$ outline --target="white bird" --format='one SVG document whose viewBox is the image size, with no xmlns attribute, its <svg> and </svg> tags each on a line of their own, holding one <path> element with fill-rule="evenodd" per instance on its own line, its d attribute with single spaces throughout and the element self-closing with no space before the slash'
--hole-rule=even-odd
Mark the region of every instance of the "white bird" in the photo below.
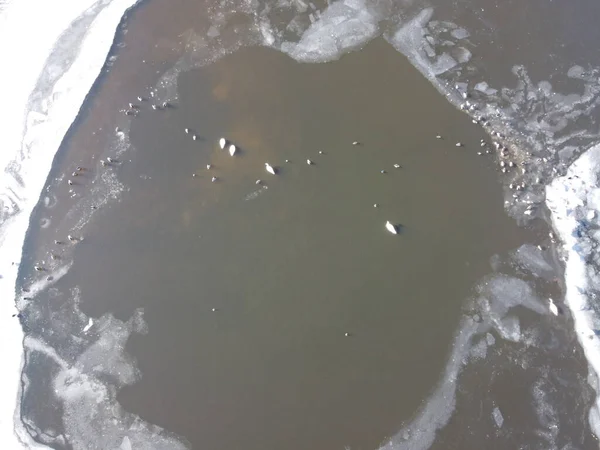
<svg viewBox="0 0 600 450">
<path fill-rule="evenodd" d="M 308 160 L 306 161 L 308 165 L 312 165 L 313 164 L 311 160 L 310 159 L 306 159 Z"/>
<path fill-rule="evenodd" d="M 266 171 L 274 175 L 276 174 L 275 168 L 268 163 L 265 163 L 265 165 Z"/>
<path fill-rule="evenodd" d="M 184 131 L 186 134 L 189 134 L 190 130 L 189 128 L 185 128 Z"/>
<path fill-rule="evenodd" d="M 197 139 L 197 135 L 194 134 L 192 137 L 192 138 L 195 142 Z"/>
<path fill-rule="evenodd" d="M 207 170 L 210 170 L 212 166 L 210 165 L 212 164 L 207 164 L 206 167 Z"/>
<path fill-rule="evenodd" d="M 227 142 L 225 138 L 220 138 L 219 143 L 220 148 L 223 149 L 225 148 Z"/>
<path fill-rule="evenodd" d="M 212 182 L 216 182 L 217 181 L 217 177 L 215 177 L 213 176 L 211 180 Z"/>
<path fill-rule="evenodd" d="M 82 331 L 85 333 L 92 327 L 94 322 L 92 318 L 89 318 L 87 325 L 84 327 Z"/>
<path fill-rule="evenodd" d="M 549 298 L 549 310 L 556 316 L 558 316 L 559 311 L 557 306 L 554 302 L 552 298 Z"/>
<path fill-rule="evenodd" d="M 229 147 L 229 152 L 231 156 L 234 156 L 236 152 L 236 150 L 237 150 L 235 145 L 231 144 Z"/>
<path fill-rule="evenodd" d="M 393 234 L 397 234 L 397 230 L 395 226 L 391 222 L 387 221 L 385 225 L 386 229 L 391 233 Z"/>
</svg>

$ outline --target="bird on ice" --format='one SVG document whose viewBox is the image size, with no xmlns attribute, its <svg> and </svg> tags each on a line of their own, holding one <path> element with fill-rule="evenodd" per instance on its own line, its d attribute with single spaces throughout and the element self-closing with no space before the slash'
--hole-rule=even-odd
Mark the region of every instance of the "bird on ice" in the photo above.
<svg viewBox="0 0 600 450">
<path fill-rule="evenodd" d="M 220 138 L 219 143 L 220 148 L 223 149 L 225 148 L 227 142 L 225 138 Z"/>
<path fill-rule="evenodd" d="M 265 163 L 265 165 L 266 171 L 274 175 L 276 174 L 275 168 L 268 163 Z"/>
<path fill-rule="evenodd" d="M 385 225 L 386 228 L 389 232 L 393 234 L 397 234 L 397 230 L 395 225 L 394 225 L 389 221 L 387 221 Z"/>
<path fill-rule="evenodd" d="M 235 145 L 231 144 L 229 147 L 229 152 L 231 156 L 234 156 L 237 150 Z"/>
</svg>

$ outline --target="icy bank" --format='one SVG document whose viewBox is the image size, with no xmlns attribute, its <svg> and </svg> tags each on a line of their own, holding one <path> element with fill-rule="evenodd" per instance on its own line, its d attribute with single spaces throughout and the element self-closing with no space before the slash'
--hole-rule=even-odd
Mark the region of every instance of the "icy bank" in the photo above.
<svg viewBox="0 0 600 450">
<path fill-rule="evenodd" d="M 0 307 L 0 350 L 3 355 L 3 368 L 0 386 L 0 439 L 5 449 L 30 448 L 36 447 L 21 427 L 18 414 L 19 380 L 23 352 L 22 343 L 23 337 L 18 320 L 12 316 L 17 312 L 14 307 L 15 285 L 25 235 L 31 213 L 39 198 L 56 152 L 61 142 L 103 66 L 114 39 L 116 29 L 124 14 L 138 0 L 64 0 L 59 3 L 34 0 L 19 0 L 6 4 L 0 12 L 0 59 L 6 64 L 0 74 L 0 83 L 3 87 L 3 103 L 11 108 L 0 108 L 0 122 L 2 126 L 0 165 L 2 172 L 0 183 L 0 295 L 5 300 Z"/>
<path fill-rule="evenodd" d="M 546 189 L 548 207 L 552 213 L 552 223 L 563 244 L 562 252 L 565 265 L 566 300 L 574 319 L 576 331 L 589 363 L 596 379 L 590 380 L 597 393 L 599 389 L 597 375 L 600 371 L 600 304 L 598 304 L 598 288 L 600 280 L 598 245 L 600 241 L 600 230 L 598 218 L 600 207 L 600 145 L 596 145 L 588 150 L 571 165 L 564 176 L 556 178 Z M 597 436 L 600 431 L 600 401 L 597 396 L 595 405 L 590 412 L 590 423 Z"/>
</svg>

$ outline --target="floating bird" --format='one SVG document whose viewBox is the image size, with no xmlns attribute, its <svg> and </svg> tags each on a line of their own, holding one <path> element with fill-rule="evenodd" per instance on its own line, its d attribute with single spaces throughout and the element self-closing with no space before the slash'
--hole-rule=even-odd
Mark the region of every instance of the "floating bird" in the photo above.
<svg viewBox="0 0 600 450">
<path fill-rule="evenodd" d="M 236 150 L 237 150 L 235 145 L 231 144 L 229 147 L 229 152 L 231 156 L 234 156 L 236 152 Z"/>
<path fill-rule="evenodd" d="M 114 158 L 109 157 L 106 158 L 107 162 L 112 163 L 116 161 L 113 159 Z"/>
<path fill-rule="evenodd" d="M 306 161 L 308 165 L 312 165 L 313 163 L 310 159 L 306 159 L 308 160 Z"/>
<path fill-rule="evenodd" d="M 77 238 L 73 237 L 75 236 L 69 235 L 67 237 L 69 241 L 73 241 L 72 242 L 77 240 Z"/>
<path fill-rule="evenodd" d="M 156 106 L 158 105 L 152 104 L 151 106 L 153 110 L 157 110 L 158 107 Z"/>
<path fill-rule="evenodd" d="M 213 176 L 211 180 L 212 182 L 216 182 L 217 181 L 217 177 Z"/>
<path fill-rule="evenodd" d="M 129 105 L 129 108 L 133 109 L 137 107 L 137 106 L 132 103 L 127 104 Z"/>
<path fill-rule="evenodd" d="M 285 160 L 286 163 L 290 163 L 290 160 L 288 159 Z"/>
<path fill-rule="evenodd" d="M 323 154 L 323 151 L 319 151 L 319 154 Z"/>
<path fill-rule="evenodd" d="M 378 206 L 378 204 L 376 203 L 372 206 L 375 208 L 379 207 Z"/>
<path fill-rule="evenodd" d="M 84 171 L 84 168 L 80 166 L 78 166 L 77 165 L 76 170 L 82 172 L 80 171 Z"/>
<path fill-rule="evenodd" d="M 223 149 L 224 149 L 227 143 L 226 139 L 224 138 L 220 138 L 219 143 L 220 148 Z"/>
<path fill-rule="evenodd" d="M 43 271 L 44 269 L 43 267 L 39 266 L 34 266 L 34 269 L 37 271 Z"/>
<path fill-rule="evenodd" d="M 193 172 L 192 177 L 196 177 L 196 173 L 194 173 Z"/>
<path fill-rule="evenodd" d="M 100 162 L 102 166 L 106 166 L 108 163 L 106 161 L 102 160 L 100 160 Z"/>
<path fill-rule="evenodd" d="M 387 221 L 385 225 L 386 229 L 391 233 L 393 234 L 397 234 L 397 231 L 396 226 L 391 223 L 392 222 Z"/>
<path fill-rule="evenodd" d="M 263 181 L 259 179 L 257 180 L 256 180 L 255 184 L 260 185 L 262 182 Z"/>
<path fill-rule="evenodd" d="M 359 143 L 361 142 L 356 141 L 352 142 L 352 145 L 356 146 L 361 144 Z"/>
<path fill-rule="evenodd" d="M 80 174 L 76 172 L 73 172 L 72 175 L 74 177 L 78 176 Z"/>
<path fill-rule="evenodd" d="M 217 310 L 217 308 L 212 308 L 211 310 L 212 312 L 216 312 Z"/>
<path fill-rule="evenodd" d="M 207 164 L 206 167 L 207 170 L 210 170 L 212 166 L 210 165 L 212 164 Z"/>
<path fill-rule="evenodd" d="M 166 108 L 170 107 L 170 103 L 168 102 L 163 102 L 162 105 L 162 107 L 166 109 Z"/>
<path fill-rule="evenodd" d="M 559 314 L 559 310 L 557 306 L 554 302 L 552 298 L 550 298 L 548 299 L 549 303 L 549 308 L 550 312 L 556 316 Z"/>
<path fill-rule="evenodd" d="M 461 147 L 464 145 L 460 142 L 458 142 L 454 145 L 456 145 L 456 147 Z"/>
<path fill-rule="evenodd" d="M 436 139 L 442 139 L 442 136 L 440 135 L 436 135 Z"/>
<path fill-rule="evenodd" d="M 387 172 L 385 170 L 381 170 L 380 172 L 381 174 L 385 174 Z"/>
<path fill-rule="evenodd" d="M 197 136 L 195 133 L 192 137 L 192 138 L 195 142 L 197 140 Z"/>
<path fill-rule="evenodd" d="M 141 102 L 142 101 L 144 101 L 144 98 L 140 96 L 139 97 L 138 95 L 137 100 Z"/>
<path fill-rule="evenodd" d="M 63 243 L 60 241 L 56 240 L 53 242 L 57 245 L 61 245 Z"/>
<path fill-rule="evenodd" d="M 71 187 L 73 185 L 73 181 L 69 179 L 68 182 L 68 183 Z"/>
<path fill-rule="evenodd" d="M 346 337 L 350 337 L 351 335 L 351 333 L 347 332 L 345 332 L 344 335 Z"/>
<path fill-rule="evenodd" d="M 265 165 L 266 171 L 274 175 L 276 174 L 276 172 L 275 168 L 268 163 L 265 163 Z"/>
<path fill-rule="evenodd" d="M 51 257 L 52 260 L 56 260 L 59 259 L 58 255 L 54 254 L 52 254 Z"/>
<path fill-rule="evenodd" d="M 398 164 L 394 164 L 394 168 L 398 169 L 402 167 Z"/>
<path fill-rule="evenodd" d="M 190 130 L 189 128 L 185 128 L 184 131 L 186 134 L 189 134 Z"/>
</svg>

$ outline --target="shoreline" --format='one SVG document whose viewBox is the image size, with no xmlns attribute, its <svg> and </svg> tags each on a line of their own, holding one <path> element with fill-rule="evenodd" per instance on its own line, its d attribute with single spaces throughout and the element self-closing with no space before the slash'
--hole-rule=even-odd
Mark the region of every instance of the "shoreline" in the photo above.
<svg viewBox="0 0 600 450">
<path fill-rule="evenodd" d="M 7 147 L 21 149 L 17 154 L 4 153 L 6 159 L 2 163 L 3 168 L 20 167 L 18 174 L 10 174 L 16 178 L 15 185 L 9 179 L 1 191 L 11 191 L 9 213 L 4 212 L 2 227 L 2 247 L 4 257 L 1 268 L 3 289 L 6 298 L 14 298 L 17 273 L 21 258 L 21 250 L 28 228 L 29 217 L 38 201 L 48 171 L 43 168 L 49 168 L 60 143 L 89 92 L 89 88 L 104 65 L 104 58 L 99 60 L 89 48 L 59 80 L 68 84 L 66 77 L 77 77 L 75 92 L 70 92 L 72 105 L 60 104 L 61 114 L 68 116 L 68 122 L 55 130 L 50 130 L 51 135 L 38 135 L 28 128 L 21 133 L 20 118 L 32 113 L 29 98 L 36 92 L 29 90 L 33 83 L 23 82 L 22 72 L 4 72 L 10 79 L 2 81 L 4 86 L 24 86 L 25 92 L 14 91 L 8 102 L 23 106 L 22 115 L 11 109 L 4 109 L 11 114 L 3 114 L 2 121 L 10 129 L 18 132 L 7 135 Z M 4 367 L 6 372 L 13 381 L 3 380 L 0 395 L 6 405 L 15 405 L 15 409 L 2 409 L 0 421 L 0 435 L 5 444 L 15 448 L 25 445 L 29 448 L 39 448 L 18 427 L 19 402 L 15 402 L 21 395 L 20 377 L 23 361 L 23 348 L 8 344 L 23 336 L 17 321 L 13 316 L 15 306 L 7 304 L 1 311 L 4 318 L 2 329 L 3 354 L 8 355 L 6 362 L 11 364 L 11 368 Z M 124 14 L 134 2 L 111 3 L 112 8 L 102 10 L 92 26 L 87 32 L 88 36 L 100 27 L 104 27 L 93 39 L 95 51 L 103 45 L 107 55 L 114 40 L 114 33 L 106 35 L 104 29 L 109 28 L 116 29 Z M 19 16 L 26 16 L 29 22 L 31 9 L 27 3 L 10 4 L 1 12 L 7 25 L 1 32 L 9 35 L 3 42 L 12 42 L 19 33 L 13 28 L 19 26 Z M 88 6 L 79 2 L 78 8 L 71 17 L 62 14 L 63 23 L 44 20 L 52 14 L 45 14 L 38 9 L 39 17 L 53 28 L 38 25 L 38 29 L 58 35 L 68 29 Z M 52 119 L 57 119 L 51 103 L 44 105 L 40 113 L 47 112 Z M 43 64 L 49 51 L 42 48 L 41 60 L 29 59 L 36 64 Z M 39 143 L 40 138 L 44 140 L 43 147 L 54 144 L 55 152 L 44 152 Z M 20 39 L 21 42 L 29 42 L 37 46 L 39 56 L 39 44 L 26 39 Z M 29 74 L 34 77 L 42 71 L 33 69 Z M 19 82 L 12 82 L 10 76 L 19 75 Z M 11 60 L 10 51 L 8 55 L 2 55 L 3 59 Z M 51 44 L 54 40 L 49 38 L 46 42 Z M 65 114 L 64 107 L 72 112 Z M 82 59 L 92 56 L 92 61 Z M 25 51 L 20 46 L 19 51 Z M 88 38 L 84 43 L 89 44 Z"/>
</svg>

